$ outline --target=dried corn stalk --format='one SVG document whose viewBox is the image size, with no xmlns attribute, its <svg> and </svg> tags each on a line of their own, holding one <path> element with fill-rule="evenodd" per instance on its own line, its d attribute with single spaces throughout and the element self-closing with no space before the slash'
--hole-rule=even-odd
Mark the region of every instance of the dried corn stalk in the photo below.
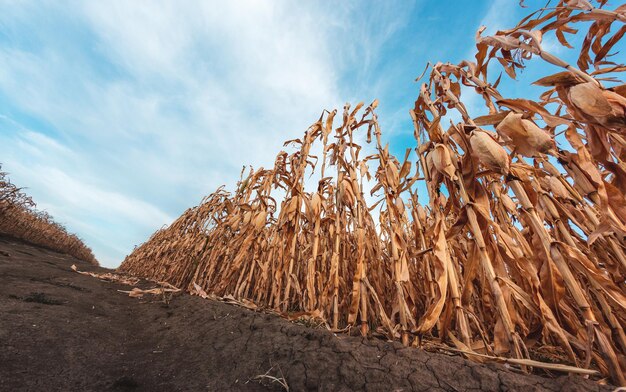
<svg viewBox="0 0 626 392">
<path fill-rule="evenodd" d="M 99 265 L 92 252 L 76 235 L 68 233 L 65 227 L 55 221 L 46 212 L 35 210 L 35 204 L 31 198 L 9 180 L 7 173 L 0 171 L 0 233 L 32 243 L 58 252 L 67 254 L 82 260 Z"/>
</svg>

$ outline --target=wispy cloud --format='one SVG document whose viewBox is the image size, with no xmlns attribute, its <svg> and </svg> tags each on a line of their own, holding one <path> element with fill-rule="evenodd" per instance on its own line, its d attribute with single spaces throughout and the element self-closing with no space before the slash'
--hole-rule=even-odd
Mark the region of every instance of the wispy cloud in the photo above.
<svg viewBox="0 0 626 392">
<path fill-rule="evenodd" d="M 39 204 L 85 238 L 105 265 L 114 266 L 138 243 L 217 186 L 235 181 L 244 163 L 269 166 L 284 140 L 301 133 L 326 108 L 338 107 L 358 94 L 359 88 L 342 88 L 348 69 L 357 69 L 365 82 L 385 41 L 407 21 L 398 11 L 407 7 L 399 3 L 390 8 L 371 3 L 368 10 L 353 2 L 331 8 L 330 4 L 278 2 L 188 2 L 183 6 L 169 2 L 110 2 L 79 2 L 71 4 L 19 2 L 5 6 L 0 21 L 0 105 L 0 157 L 16 182 L 27 186 Z"/>
<path fill-rule="evenodd" d="M 486 27 L 485 34 L 490 35 L 494 34 L 496 31 L 513 27 L 516 23 L 518 19 L 517 16 L 518 16 L 517 12 L 520 7 L 518 1 L 504 0 L 493 0 L 480 24 L 481 25 Z"/>
</svg>

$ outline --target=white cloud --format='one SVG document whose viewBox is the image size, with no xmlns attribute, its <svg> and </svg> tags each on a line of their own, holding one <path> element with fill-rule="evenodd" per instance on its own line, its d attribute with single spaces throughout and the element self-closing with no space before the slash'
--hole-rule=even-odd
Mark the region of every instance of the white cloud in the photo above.
<svg viewBox="0 0 626 392">
<path fill-rule="evenodd" d="M 517 19 L 516 10 L 520 7 L 518 1 L 504 0 L 493 0 L 493 1 L 486 14 L 479 25 L 487 27 L 483 35 L 493 35 L 497 30 L 509 29 L 515 26 Z"/>
<path fill-rule="evenodd" d="M 0 103 L 9 101 L 16 114 L 0 109 L 0 157 L 16 182 L 27 186 L 40 205 L 86 239 L 104 265 L 113 266 L 151 233 L 221 184 L 234 184 L 243 164 L 270 166 L 283 141 L 299 135 L 327 108 L 340 107 L 359 91 L 343 92 L 340 79 L 347 69 L 363 69 L 363 73 L 389 37 L 405 20 L 397 18 L 400 3 L 390 12 L 388 4 L 363 7 L 345 2 L 333 9 L 329 4 L 280 2 L 144 2 L 113 1 L 107 2 L 79 2 L 69 6 L 20 2 L 4 8 L 0 26 L 14 41 L 0 41 Z"/>
</svg>

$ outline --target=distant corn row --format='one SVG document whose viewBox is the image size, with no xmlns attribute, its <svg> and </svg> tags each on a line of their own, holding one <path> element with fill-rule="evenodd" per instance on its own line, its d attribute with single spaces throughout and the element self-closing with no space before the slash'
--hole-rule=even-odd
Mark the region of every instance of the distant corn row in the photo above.
<svg viewBox="0 0 626 392">
<path fill-rule="evenodd" d="M 6 173 L 0 170 L 0 233 L 8 235 L 58 252 L 67 254 L 96 265 L 99 265 L 91 250 L 76 235 L 68 233 L 65 227 L 57 223 L 45 212 L 35 210 L 35 202 L 15 185 L 11 183 Z"/>
<path fill-rule="evenodd" d="M 281 312 L 305 312 L 327 320 L 334 330 L 358 329 L 363 334 L 378 332 L 409 345 L 434 340 L 471 353 L 566 362 L 582 368 L 596 368 L 616 384 L 625 385 L 626 357 L 626 249 L 626 119 L 626 85 L 609 77 L 626 69 L 606 58 L 625 32 L 626 6 L 611 10 L 589 7 L 586 1 L 562 1 L 556 7 L 532 14 L 513 28 L 489 37 L 478 35 L 476 61 L 431 66 L 428 82 L 422 85 L 412 115 L 416 147 L 399 160 L 383 145 L 375 111 L 376 105 L 345 107 L 342 114 L 327 112 L 298 139 L 287 143 L 297 146 L 295 153 L 279 152 L 273 168 L 254 170 L 242 178 L 234 195 L 220 188 L 167 227 L 159 231 L 127 257 L 120 269 L 192 289 L 197 285 L 216 296 L 232 295 Z M 504 98 L 487 78 L 488 64 L 495 58 L 511 77 L 535 56 L 565 69 L 535 83 L 546 88 L 539 101 Z M 569 46 L 564 34 L 577 32 L 572 26 L 587 29 L 577 66 L 568 64 L 542 49 L 542 35 L 553 32 L 563 46 Z M 489 114 L 473 118 L 461 99 L 461 85 L 481 96 Z M 425 206 L 418 201 L 417 185 L 424 180 L 430 198 Z M 318 179 L 316 189 L 304 189 L 311 179 Z M 617 81 L 617 87 L 604 87 L 610 81 Z M 414 151 L 416 164 L 409 159 Z"/>
</svg>

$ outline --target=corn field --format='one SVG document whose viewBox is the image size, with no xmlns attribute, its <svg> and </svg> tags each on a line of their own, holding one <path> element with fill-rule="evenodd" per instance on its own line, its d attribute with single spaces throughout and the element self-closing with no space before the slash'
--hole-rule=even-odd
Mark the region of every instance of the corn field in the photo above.
<svg viewBox="0 0 626 392">
<path fill-rule="evenodd" d="M 65 227 L 53 220 L 51 216 L 44 211 L 36 210 L 34 201 L 18 187 L 9 180 L 7 172 L 2 172 L 0 165 L 0 233 L 59 252 L 64 253 L 96 265 L 99 265 L 91 250 L 76 235 L 68 233 Z"/>
<path fill-rule="evenodd" d="M 409 113 L 414 123 L 415 148 L 396 158 L 383 143 L 375 103 L 326 112 L 300 138 L 287 142 L 294 150 L 277 154 L 273 168 L 244 171 L 233 194 L 220 188 L 153 236 L 126 258 L 119 269 L 192 290 L 197 287 L 217 296 L 230 295 L 285 314 L 301 312 L 325 320 L 332 330 L 377 334 L 418 346 L 431 340 L 467 353 L 522 359 L 541 359 L 598 371 L 617 385 L 626 385 L 626 289 L 626 163 L 626 85 L 617 77 L 626 67 L 613 61 L 611 50 L 626 32 L 626 6 L 608 10 L 604 3 L 571 0 L 532 13 L 513 28 L 485 37 L 478 31 L 475 59 L 454 65 L 439 63 L 427 67 L 428 81 L 420 84 L 415 106 Z M 545 89 L 537 100 L 503 97 L 499 91 L 500 77 L 490 82 L 494 70 L 512 78 L 531 60 L 563 68 L 533 83 Z M 569 64 L 542 48 L 542 37 L 551 34 L 561 46 L 570 47 L 569 37 L 584 34 L 577 64 Z M 460 93 L 478 95 L 484 115 L 472 116 L 473 108 L 465 105 Z M 417 183 L 425 183 L 429 200 L 419 201 Z"/>
</svg>

